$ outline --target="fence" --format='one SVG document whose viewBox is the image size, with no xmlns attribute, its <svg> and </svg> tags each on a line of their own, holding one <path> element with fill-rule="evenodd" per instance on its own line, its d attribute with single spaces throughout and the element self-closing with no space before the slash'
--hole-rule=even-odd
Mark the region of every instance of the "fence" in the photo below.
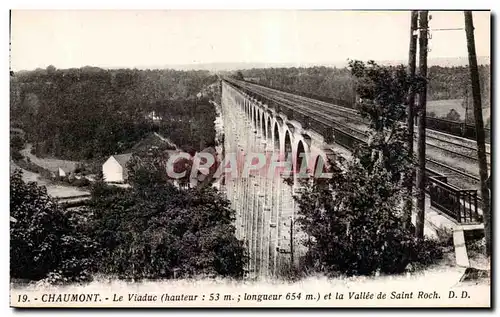
<svg viewBox="0 0 500 317">
<path fill-rule="evenodd" d="M 473 222 L 481 221 L 477 206 L 478 203 L 476 190 L 461 190 L 447 183 L 445 179 L 439 179 L 436 177 L 429 177 L 428 190 L 431 200 L 431 206 L 443 212 L 460 223 Z"/>
<path fill-rule="evenodd" d="M 454 219 L 459 223 L 474 222 L 480 222 L 482 217 L 478 214 L 478 199 L 477 190 L 466 190 L 460 189 L 447 183 L 447 177 L 431 169 L 427 168 L 425 178 L 426 190 L 430 197 L 431 206 L 439 210 Z M 342 132 L 342 131 L 335 129 L 335 142 L 351 150 L 356 146 L 365 142 L 353 136 Z"/>
</svg>

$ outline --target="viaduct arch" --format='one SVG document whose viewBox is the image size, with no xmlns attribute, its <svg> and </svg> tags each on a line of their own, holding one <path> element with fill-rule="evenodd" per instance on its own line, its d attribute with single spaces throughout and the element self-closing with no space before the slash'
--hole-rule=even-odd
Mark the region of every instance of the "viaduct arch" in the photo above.
<svg viewBox="0 0 500 317">
<path fill-rule="evenodd" d="M 291 165 L 292 172 L 290 176 L 264 173 L 242 177 L 226 179 L 224 190 L 236 213 L 236 233 L 238 238 L 244 241 L 249 252 L 250 260 L 247 268 L 251 276 L 284 275 L 290 267 L 298 265 L 300 257 L 307 251 L 300 241 L 303 234 L 299 232 L 294 224 L 297 217 L 297 207 L 292 197 L 299 188 L 298 176 L 300 172 L 313 175 L 317 169 L 325 170 L 329 148 L 323 137 L 282 112 L 279 107 L 258 100 L 225 81 L 221 81 L 222 89 L 221 105 L 225 136 L 224 141 L 225 155 L 242 152 L 246 156 L 256 153 L 265 153 L 270 157 L 287 158 Z M 284 178 L 291 177 L 292 182 L 285 182 Z"/>
</svg>

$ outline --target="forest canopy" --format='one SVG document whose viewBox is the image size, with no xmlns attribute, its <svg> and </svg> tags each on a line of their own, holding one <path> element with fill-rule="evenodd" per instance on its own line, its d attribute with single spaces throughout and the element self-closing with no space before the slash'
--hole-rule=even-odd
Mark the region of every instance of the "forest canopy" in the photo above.
<svg viewBox="0 0 500 317">
<path fill-rule="evenodd" d="M 205 71 L 146 70 L 128 69 L 107 70 L 94 67 L 67 69 L 49 68 L 17 73 L 11 79 L 11 124 L 23 128 L 27 134 L 28 141 L 34 144 L 35 154 L 76 160 L 97 158 L 126 151 L 151 131 L 163 131 L 175 143 L 199 149 L 203 148 L 213 141 L 215 134 L 213 123 L 215 112 L 207 97 L 199 94 L 203 89 L 217 81 L 217 76 Z M 164 120 L 152 124 L 148 115 L 153 112 Z"/>
</svg>

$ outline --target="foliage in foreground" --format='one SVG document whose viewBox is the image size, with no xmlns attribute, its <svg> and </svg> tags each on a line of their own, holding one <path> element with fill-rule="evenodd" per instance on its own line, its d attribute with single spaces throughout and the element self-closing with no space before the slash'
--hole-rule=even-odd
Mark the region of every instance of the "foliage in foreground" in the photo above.
<svg viewBox="0 0 500 317">
<path fill-rule="evenodd" d="M 165 178 L 161 177 L 156 165 L 129 166 L 129 174 L 133 182 L 132 188 L 124 189 L 109 187 L 103 184 L 95 186 L 87 211 L 93 215 L 88 228 L 95 233 L 95 239 L 103 247 L 99 259 L 101 273 L 116 275 L 125 278 L 157 278 L 190 277 L 198 275 L 212 276 L 243 277 L 246 256 L 242 241 L 235 238 L 234 213 L 229 204 L 216 190 L 210 187 L 187 189 L 178 189 Z"/>
<path fill-rule="evenodd" d="M 154 193 L 141 192 L 133 189 L 120 189 L 101 186 L 95 188 L 90 208 L 94 216 L 89 226 L 95 233 L 95 238 L 102 247 L 99 261 L 101 265 L 99 269 L 102 273 L 110 274 L 125 278 L 163 278 L 193 276 L 201 274 L 239 277 L 243 275 L 244 251 L 243 244 L 234 237 L 235 228 L 232 224 L 232 213 L 227 202 L 222 200 L 214 190 L 206 189 L 199 191 L 195 189 L 183 192 L 168 184 L 155 187 Z"/>
<path fill-rule="evenodd" d="M 406 130 L 402 123 L 405 117 L 405 100 L 410 89 L 418 89 L 420 78 L 411 78 L 407 75 L 404 67 L 385 68 L 373 63 L 352 62 L 350 66 L 354 76 L 358 78 L 357 91 L 363 101 L 360 107 L 361 114 L 371 122 L 368 142 L 354 150 L 352 159 L 346 160 L 339 158 L 335 161 L 330 161 L 330 171 L 334 175 L 331 179 L 305 184 L 300 196 L 296 197 L 301 217 L 299 222 L 303 229 L 312 239 L 306 243 L 309 248 L 306 258 L 307 264 L 317 270 L 330 273 L 337 272 L 348 274 L 371 274 L 377 271 L 385 273 L 396 273 L 404 271 L 410 262 L 427 264 L 442 254 L 434 241 L 416 241 L 411 229 L 403 228 L 403 201 L 405 197 L 403 182 L 403 175 L 408 172 L 412 162 L 404 145 Z"/>
<path fill-rule="evenodd" d="M 78 218 L 69 211 L 62 210 L 52 198 L 47 195 L 46 188 L 35 183 L 23 183 L 21 171 L 16 171 L 11 177 L 11 277 L 15 279 L 37 280 L 44 279 L 51 283 L 85 281 L 97 273 L 129 279 L 207 276 L 242 277 L 246 256 L 242 242 L 236 239 L 233 223 L 234 211 L 230 209 L 229 202 L 221 197 L 217 191 L 211 188 L 180 190 L 166 182 L 141 183 L 132 188 L 124 189 L 99 183 L 93 186 L 91 202 Z"/>
<path fill-rule="evenodd" d="M 48 195 L 45 186 L 37 186 L 36 182 L 26 183 L 22 180 L 22 173 L 19 169 L 11 175 L 10 210 L 11 221 L 10 228 L 10 274 L 12 278 L 38 280 L 50 276 L 60 281 L 83 281 L 88 279 L 93 262 L 92 256 L 96 250 L 96 243 L 78 229 L 69 212 L 65 212 L 59 208 L 56 202 Z"/>
</svg>

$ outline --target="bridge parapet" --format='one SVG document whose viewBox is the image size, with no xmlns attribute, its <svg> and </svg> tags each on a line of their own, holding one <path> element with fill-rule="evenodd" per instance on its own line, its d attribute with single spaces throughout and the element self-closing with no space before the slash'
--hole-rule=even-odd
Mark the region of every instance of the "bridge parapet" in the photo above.
<svg viewBox="0 0 500 317">
<path fill-rule="evenodd" d="M 287 120 L 292 121 L 296 121 L 300 123 L 303 129 L 308 129 L 310 128 L 321 134 L 330 131 L 326 128 L 326 124 L 322 123 L 318 120 L 311 117 L 310 115 L 298 110 L 294 109 L 290 106 L 267 97 L 256 93 L 249 90 L 235 83 L 225 82 L 228 84 L 242 91 L 251 98 L 259 100 L 259 105 L 275 114 L 282 114 L 286 116 Z M 331 135 L 333 138 L 333 130 Z M 310 124 L 314 122 L 314 125 Z"/>
</svg>

